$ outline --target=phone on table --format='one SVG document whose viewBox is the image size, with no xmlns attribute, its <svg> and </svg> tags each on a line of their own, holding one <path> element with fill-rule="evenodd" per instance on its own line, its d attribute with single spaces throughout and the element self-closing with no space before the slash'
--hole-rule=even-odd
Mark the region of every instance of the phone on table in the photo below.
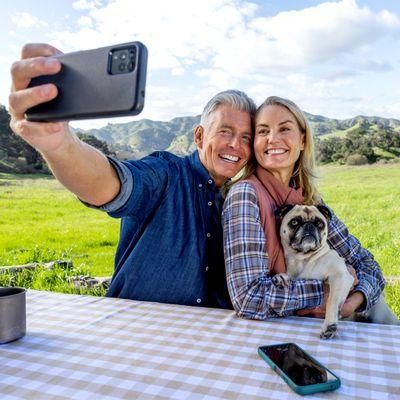
<svg viewBox="0 0 400 400">
<path fill-rule="evenodd" d="M 262 346 L 258 348 L 258 353 L 284 380 L 296 393 L 303 395 L 334 390 L 340 387 L 341 381 L 332 371 L 325 367 L 297 345 L 293 343 L 285 343 L 281 344 Z"/>
<path fill-rule="evenodd" d="M 55 99 L 35 106 L 26 111 L 26 118 L 31 121 L 44 121 L 48 122 L 55 121 L 113 117 L 120 116 L 136 115 L 140 113 L 144 106 L 147 60 L 147 49 L 141 42 L 131 42 L 95 49 L 52 56 L 61 62 L 61 70 L 57 74 L 41 76 L 32 79 L 29 87 L 52 83 L 57 86 L 58 94 Z"/>
</svg>

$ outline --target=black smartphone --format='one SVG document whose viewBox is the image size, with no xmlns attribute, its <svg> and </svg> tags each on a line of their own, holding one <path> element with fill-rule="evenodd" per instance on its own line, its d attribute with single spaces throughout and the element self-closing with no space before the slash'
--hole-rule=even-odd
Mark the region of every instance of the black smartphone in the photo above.
<svg viewBox="0 0 400 400">
<path fill-rule="evenodd" d="M 36 77 L 31 80 L 29 87 L 41 85 L 47 83 L 52 83 L 57 86 L 58 94 L 56 98 L 26 110 L 26 118 L 31 121 L 56 121 L 114 117 L 119 116 L 137 115 L 141 112 L 144 106 L 147 63 L 147 49 L 141 42 L 131 42 L 91 50 L 75 52 L 52 57 L 58 58 L 62 66 L 60 72 L 56 74 Z"/>
<path fill-rule="evenodd" d="M 258 347 L 258 354 L 269 364 L 274 371 L 278 373 L 291 388 L 297 393 L 301 395 L 334 390 L 340 387 L 340 379 L 331 371 L 320 363 L 297 345 L 293 343 L 285 343 Z"/>
</svg>

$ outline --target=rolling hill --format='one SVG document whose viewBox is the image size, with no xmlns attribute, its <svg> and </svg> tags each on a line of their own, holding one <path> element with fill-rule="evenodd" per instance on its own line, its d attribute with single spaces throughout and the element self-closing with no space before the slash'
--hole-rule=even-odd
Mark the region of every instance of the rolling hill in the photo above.
<svg viewBox="0 0 400 400">
<path fill-rule="evenodd" d="M 178 117 L 166 122 L 145 119 L 122 124 L 109 124 L 103 128 L 81 131 L 83 133 L 92 135 L 106 142 L 113 151 L 122 158 L 140 158 L 156 150 L 167 150 L 179 155 L 189 154 L 194 149 L 193 140 L 193 130 L 200 120 L 200 115 L 191 117 Z M 368 133 L 373 133 L 378 130 L 393 129 L 400 132 L 400 120 L 375 117 L 357 116 L 353 118 L 344 120 L 332 119 L 323 116 L 306 113 L 315 136 L 325 138 L 332 136 L 344 136 L 353 129 L 361 128 Z"/>
</svg>

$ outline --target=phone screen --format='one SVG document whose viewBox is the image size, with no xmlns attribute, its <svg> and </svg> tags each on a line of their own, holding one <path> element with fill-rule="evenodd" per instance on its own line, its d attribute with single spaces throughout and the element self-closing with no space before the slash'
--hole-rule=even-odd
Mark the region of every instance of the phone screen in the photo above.
<svg viewBox="0 0 400 400">
<path fill-rule="evenodd" d="M 265 354 L 297 385 L 302 386 L 328 382 L 328 381 L 338 379 L 319 364 L 313 360 L 298 346 L 292 343 L 288 343 L 281 345 L 260 347 L 260 350 Z"/>
</svg>

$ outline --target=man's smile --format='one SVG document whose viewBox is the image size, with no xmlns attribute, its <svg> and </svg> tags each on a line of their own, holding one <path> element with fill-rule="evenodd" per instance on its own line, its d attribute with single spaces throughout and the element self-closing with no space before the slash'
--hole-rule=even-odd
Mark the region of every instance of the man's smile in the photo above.
<svg viewBox="0 0 400 400">
<path fill-rule="evenodd" d="M 237 163 L 240 159 L 240 157 L 234 155 L 226 154 L 219 154 L 219 157 L 225 161 L 233 163 Z"/>
</svg>

